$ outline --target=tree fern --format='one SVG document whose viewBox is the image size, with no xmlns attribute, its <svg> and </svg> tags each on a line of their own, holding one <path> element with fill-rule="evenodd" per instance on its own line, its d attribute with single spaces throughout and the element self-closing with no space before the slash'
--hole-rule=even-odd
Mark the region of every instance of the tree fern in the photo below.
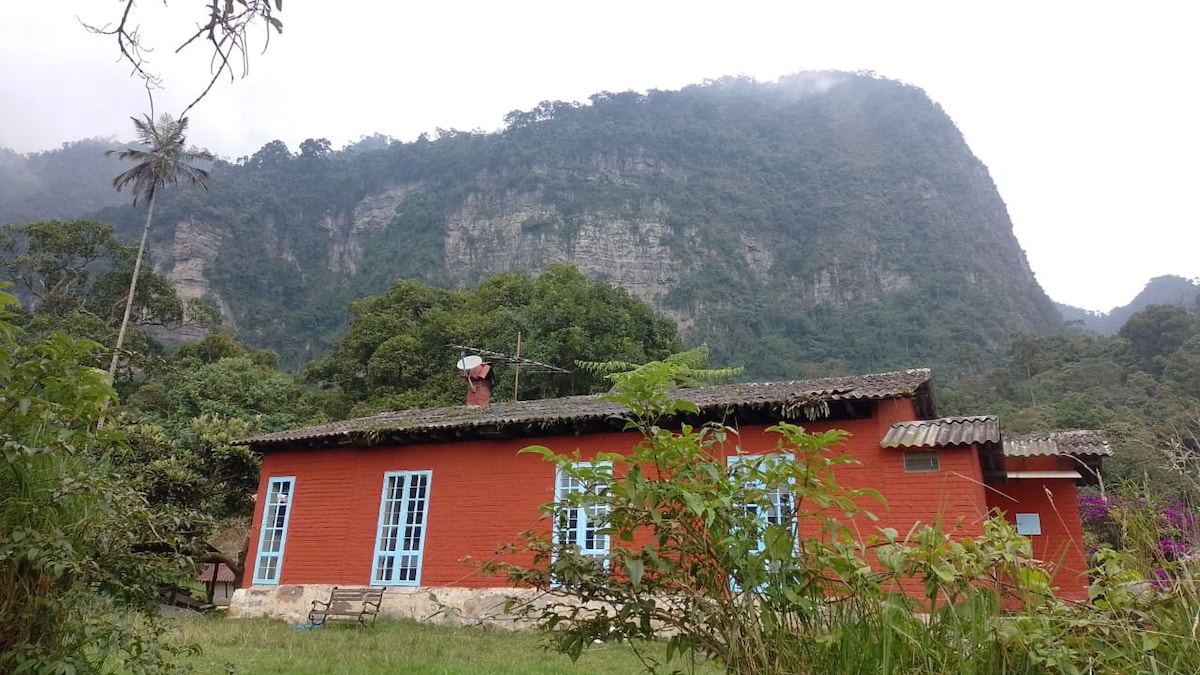
<svg viewBox="0 0 1200 675">
<path fill-rule="evenodd" d="M 675 384 L 681 387 L 691 387 L 729 382 L 737 378 L 743 371 L 743 367 L 711 368 L 703 368 L 709 358 L 709 349 L 705 343 L 695 348 L 672 354 L 665 358 L 662 363 L 670 364 Z M 638 364 L 622 361 L 593 362 L 589 361 L 576 361 L 576 366 L 585 372 L 598 375 L 602 374 L 612 381 L 616 373 L 636 373 L 652 364 Z"/>
</svg>

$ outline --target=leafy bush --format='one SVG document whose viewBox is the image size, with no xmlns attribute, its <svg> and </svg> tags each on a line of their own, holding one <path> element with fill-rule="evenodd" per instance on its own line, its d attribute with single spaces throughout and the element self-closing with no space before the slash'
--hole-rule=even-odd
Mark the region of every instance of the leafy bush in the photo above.
<svg viewBox="0 0 1200 675">
<path fill-rule="evenodd" d="M 180 648 L 161 642 L 163 630 L 157 619 L 156 581 L 180 576 L 187 560 L 175 552 L 189 542 L 164 534 L 182 529 L 165 514 L 150 512 L 141 496 L 109 470 L 105 454 L 122 443 L 111 424 L 104 425 L 105 406 L 114 394 L 106 374 L 93 366 L 100 345 L 57 333 L 28 347 L 19 343 L 7 309 L 16 299 L 0 291 L 0 472 L 0 673 L 170 672 Z"/>
</svg>

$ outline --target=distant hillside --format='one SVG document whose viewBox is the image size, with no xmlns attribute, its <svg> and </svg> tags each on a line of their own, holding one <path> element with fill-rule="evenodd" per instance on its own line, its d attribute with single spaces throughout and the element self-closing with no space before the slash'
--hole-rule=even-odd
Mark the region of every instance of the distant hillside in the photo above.
<svg viewBox="0 0 1200 675">
<path fill-rule="evenodd" d="M 115 159 L 104 157 L 104 151 L 121 147 L 115 139 L 88 139 L 64 144 L 60 149 L 39 153 L 19 154 L 0 146 L 0 224 L 33 222 L 38 220 L 67 219 L 85 216 L 107 206 L 115 206 L 129 201 L 129 193 L 117 193 L 111 186 L 112 177 L 121 171 Z"/>
<path fill-rule="evenodd" d="M 397 278 L 411 277 L 446 286 L 470 285 L 498 272 L 545 269 L 551 263 L 571 263 L 590 277 L 622 285 L 676 319 L 690 343 L 709 342 L 715 364 L 745 364 L 748 377 L 775 379 L 800 375 L 806 363 L 839 360 L 855 371 L 933 365 L 946 375 L 977 371 L 995 362 L 1013 333 L 1056 331 L 1062 318 L 1034 279 L 993 181 L 947 115 L 918 88 L 864 74 L 802 73 L 771 84 L 730 78 L 673 91 L 599 93 L 586 104 L 546 102 L 529 111 L 514 111 L 500 133 L 441 132 L 437 138 L 333 151 L 321 140 L 307 140 L 296 154 L 277 140 L 237 163 L 214 166 L 210 191 L 171 189 L 158 207 L 152 262 L 188 295 L 212 298 L 246 343 L 276 349 L 292 366 L 320 356 L 346 323 L 348 300 L 384 291 Z M 100 214 L 133 236 L 141 215 L 121 205 Z"/>
<path fill-rule="evenodd" d="M 1105 313 L 1093 312 L 1055 302 L 1065 321 L 1079 321 L 1088 329 L 1100 335 L 1115 335 L 1130 317 L 1151 305 L 1176 305 L 1189 307 L 1200 300 L 1200 280 L 1190 280 L 1176 275 L 1167 275 L 1151 279 L 1142 291 L 1128 304 Z"/>
</svg>

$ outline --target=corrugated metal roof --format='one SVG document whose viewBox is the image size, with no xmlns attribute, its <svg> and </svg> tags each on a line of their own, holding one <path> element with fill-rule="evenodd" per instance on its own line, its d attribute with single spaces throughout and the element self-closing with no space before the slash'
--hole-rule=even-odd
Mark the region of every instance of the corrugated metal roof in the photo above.
<svg viewBox="0 0 1200 675">
<path fill-rule="evenodd" d="M 963 416 L 920 421 L 902 422 L 894 424 L 880 443 L 884 448 L 924 448 L 991 443 L 998 443 L 1001 439 L 999 423 L 995 416 Z"/>
<path fill-rule="evenodd" d="M 1005 439 L 1003 444 L 1005 457 L 1028 457 L 1069 455 L 1112 456 L 1112 451 L 1106 439 L 1097 432 L 1090 430 L 1077 430 L 1027 435 Z"/>
<path fill-rule="evenodd" d="M 497 429 L 514 425 L 531 425 L 571 422 L 601 421 L 623 412 L 622 406 L 593 395 L 494 404 L 486 408 L 455 407 L 398 411 L 311 427 L 262 435 L 236 441 L 240 444 L 259 446 L 318 440 L 351 440 L 369 443 L 371 438 L 391 432 L 419 433 Z M 846 400 L 865 400 L 916 397 L 919 392 L 927 394 L 931 377 L 929 369 L 913 369 L 895 372 L 786 382 L 732 384 L 673 391 L 672 395 L 679 399 L 693 402 L 704 415 L 718 415 L 742 409 L 776 411 L 781 418 L 799 418 L 806 406 L 816 403 Z"/>
</svg>

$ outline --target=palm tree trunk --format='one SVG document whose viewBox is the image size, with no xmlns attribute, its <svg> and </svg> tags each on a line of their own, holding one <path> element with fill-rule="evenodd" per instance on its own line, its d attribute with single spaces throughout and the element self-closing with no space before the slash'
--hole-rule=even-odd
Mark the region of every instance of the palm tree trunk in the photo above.
<svg viewBox="0 0 1200 675">
<path fill-rule="evenodd" d="M 157 194 L 154 190 L 150 195 L 147 214 L 133 272 L 130 283 L 123 316 L 110 366 L 109 373 L 114 380 L 120 357 L 120 351 L 123 345 L 130 319 L 136 289 L 155 206 Z"/>
</svg>

